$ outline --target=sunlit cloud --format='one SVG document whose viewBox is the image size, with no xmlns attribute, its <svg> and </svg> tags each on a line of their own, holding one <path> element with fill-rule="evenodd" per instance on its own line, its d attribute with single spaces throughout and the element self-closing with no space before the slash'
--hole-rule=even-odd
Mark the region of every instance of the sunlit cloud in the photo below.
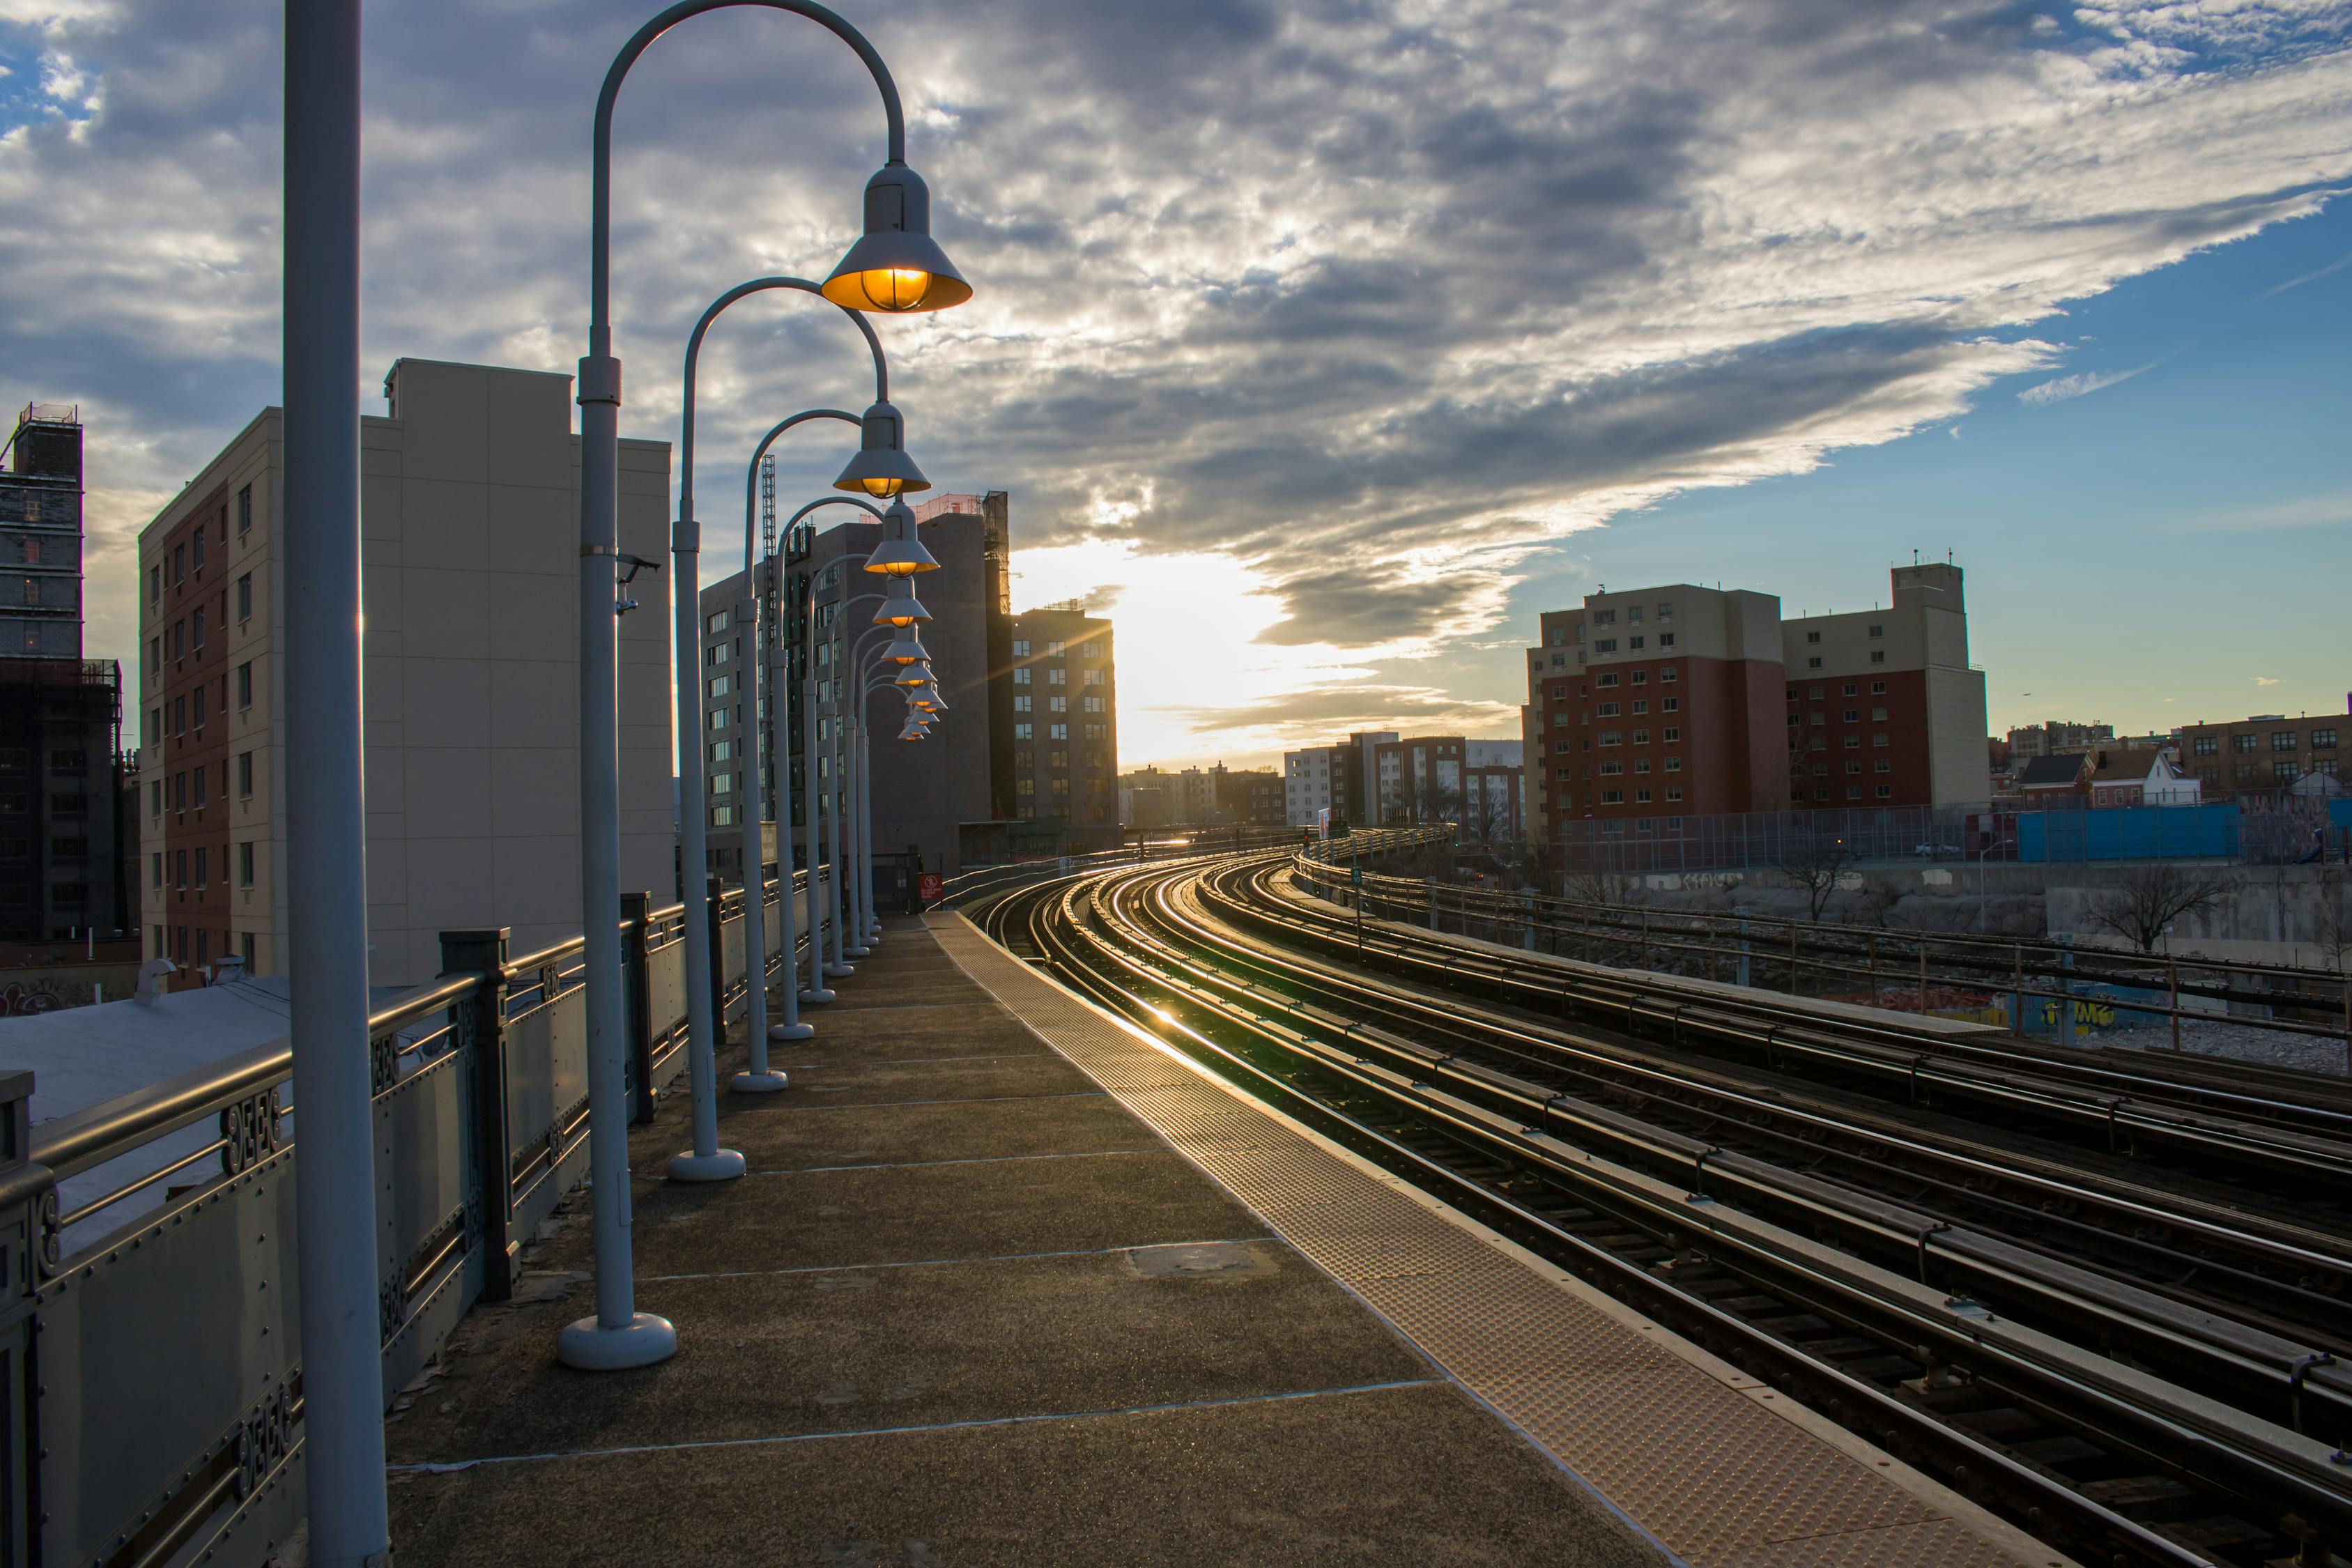
<svg viewBox="0 0 2352 1568">
<path fill-rule="evenodd" d="M 2026 405 L 2045 407 L 2146 371 L 2071 373 L 2051 321 L 2073 300 L 2320 209 L 2352 178 L 2352 11 L 2324 0 L 2115 0 L 2046 16 L 1916 0 L 1868 4 L 1362 0 L 1346 6 L 1092 0 L 901 0 L 856 16 L 895 65 L 940 237 L 980 290 L 961 310 L 881 324 L 912 446 L 943 489 L 1009 490 L 1024 598 L 1091 595 L 1120 618 L 1123 761 L 1262 753 L 1355 721 L 1509 733 L 1509 710 L 1433 686 L 1426 668 L 1448 648 L 1513 641 L 1512 589 L 1559 566 L 1563 541 L 1691 492 L 1808 473 L 1844 451 L 1958 423 L 1997 383 L 2032 377 Z M 89 422 L 93 563 L 121 562 L 134 529 L 277 391 L 279 6 L 264 0 L 0 0 L 21 125 L 1 131 L 0 350 L 24 396 L 81 403 Z M 597 83 L 641 0 L 420 0 L 372 9 L 367 46 L 364 360 L 371 376 L 409 353 L 568 371 L 583 347 L 586 129 Z M 743 277 L 828 269 L 851 237 L 882 127 L 867 82 L 804 20 L 742 6 L 666 35 L 632 75 L 616 121 L 614 310 L 630 436 L 675 437 L 678 346 L 709 298 Z M 871 395 L 856 334 L 830 309 L 801 300 L 740 307 L 706 350 L 708 449 L 738 452 L 782 412 Z M 135 586 L 110 569 L 90 582 L 92 654 L 134 652 Z M 822 492 L 840 458 L 815 441 L 783 455 L 785 493 Z"/>
<path fill-rule="evenodd" d="M 2123 371 L 2078 374 L 2048 381 L 2025 389 L 2017 394 L 2018 399 L 2029 406 L 2038 407 L 2083 396 L 2126 382 L 2155 367 L 2151 363 Z"/>
</svg>

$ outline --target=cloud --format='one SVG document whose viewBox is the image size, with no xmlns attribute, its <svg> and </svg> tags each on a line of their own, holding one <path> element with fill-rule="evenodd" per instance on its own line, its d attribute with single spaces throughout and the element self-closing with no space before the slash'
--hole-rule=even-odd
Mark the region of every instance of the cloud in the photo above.
<svg viewBox="0 0 2352 1568">
<path fill-rule="evenodd" d="M 2256 506 L 2217 509 L 2179 519 L 2162 525 L 2160 531 L 2172 536 L 2228 532 L 2246 532 L 2337 527 L 2352 522 L 2352 489 L 2304 495 Z"/>
<path fill-rule="evenodd" d="M 1101 542 L 1103 578 L 1136 604 L 1160 563 L 1219 559 L 1255 595 L 1240 637 L 1249 691 L 1205 692 L 1171 722 L 1274 735 L 1286 689 L 1322 722 L 1426 689 L 1400 664 L 1505 624 L 1510 587 L 1557 557 L 1561 540 L 1685 492 L 1810 471 L 1836 453 L 1956 420 L 1994 382 L 2051 369 L 2061 350 L 2030 334 L 2067 300 L 2320 208 L 2352 174 L 2352 16 L 2318 0 L 2117 0 L 2047 18 L 1934 0 L 1769 0 L 1697 8 L 1666 0 L 1107 4 L 1102 0 L 902 0 L 869 19 L 898 75 L 940 237 L 980 289 L 962 310 L 880 324 L 912 442 L 944 488 L 1013 491 L 1017 553 Z M 0 353 L 27 397 L 79 401 L 89 425 L 94 561 L 118 561 L 139 523 L 277 391 L 278 26 L 268 0 L 0 0 L 76 106 L 0 138 L 0 211 L 40 219 L 0 226 Z M 583 337 L 585 141 L 596 82 L 643 8 L 612 0 L 420 0 L 371 11 L 367 47 L 365 364 L 421 353 L 569 371 Z M 881 159 L 879 113 L 848 56 L 801 19 L 740 7 L 664 36 L 632 74 L 616 115 L 614 303 L 630 435 L 674 435 L 677 346 L 713 294 L 765 270 L 822 275 L 851 238 L 861 183 Z M 720 465 L 782 411 L 862 395 L 856 334 L 824 307 L 766 298 L 733 311 L 705 353 L 703 450 Z M 134 586 L 113 573 L 92 581 L 92 652 L 133 651 Z M 821 491 L 839 455 L 812 439 L 780 455 L 786 493 Z"/>
<path fill-rule="evenodd" d="M 2120 384 L 2155 367 L 2152 363 L 2130 369 L 2114 372 L 2081 373 L 2042 383 L 2017 393 L 2018 399 L 2029 406 L 2037 407 L 2078 397 Z"/>
<path fill-rule="evenodd" d="M 2253 683 L 2260 688 L 2265 688 L 2281 684 L 2281 679 L 2257 676 L 2252 678 Z"/>
<path fill-rule="evenodd" d="M 2256 301 L 2269 299 L 2300 286 L 2326 277 L 2352 264 L 2352 252 L 2348 252 L 2332 262 L 2274 285 L 2253 297 Z"/>
</svg>

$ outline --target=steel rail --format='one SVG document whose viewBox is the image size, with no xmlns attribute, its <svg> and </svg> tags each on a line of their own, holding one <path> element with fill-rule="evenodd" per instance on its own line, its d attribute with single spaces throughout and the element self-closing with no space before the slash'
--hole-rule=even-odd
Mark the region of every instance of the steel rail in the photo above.
<svg viewBox="0 0 2352 1568">
<path fill-rule="evenodd" d="M 1051 888 L 1025 889 L 995 901 L 985 913 L 992 933 L 1005 941 L 1020 922 L 1023 940 L 1060 979 L 1198 1055 L 1439 1196 L 1488 1215 L 1643 1310 L 1790 1388 L 1801 1383 L 1840 1420 L 1892 1448 L 1932 1456 L 1945 1473 L 1975 1477 L 1971 1491 L 2011 1498 L 2014 1513 L 2032 1513 L 2038 1532 L 2116 1563 L 2182 1568 L 2215 1560 L 2184 1548 L 1986 1443 L 1905 1403 L 1885 1389 L 1811 1355 L 1707 1300 L 1690 1296 L 1538 1210 L 1498 1192 L 1311 1094 L 1285 1076 L 1258 1065 L 1146 997 L 1146 990 L 1167 991 L 1161 977 L 1110 948 L 1066 907 L 1076 894 L 1055 898 Z M 1223 1014 L 1211 1021 L 1277 1046 L 1286 1046 L 1268 1020 Z"/>
</svg>

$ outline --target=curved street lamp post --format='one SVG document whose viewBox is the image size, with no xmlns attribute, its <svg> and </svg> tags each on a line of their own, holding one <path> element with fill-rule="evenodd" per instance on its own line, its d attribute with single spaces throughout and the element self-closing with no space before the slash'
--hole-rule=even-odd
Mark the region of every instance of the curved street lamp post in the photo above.
<svg viewBox="0 0 2352 1568">
<path fill-rule="evenodd" d="M 621 84 L 643 52 L 673 26 L 709 11 L 751 5 L 803 16 L 833 31 L 866 65 L 882 100 L 887 125 L 887 161 L 866 186 L 864 233 L 821 287 L 825 298 L 857 310 L 927 310 L 961 303 L 971 291 L 929 236 L 929 190 L 905 162 L 905 126 L 899 98 L 887 67 L 863 35 L 835 13 L 808 0 L 680 0 L 643 25 L 616 55 L 600 89 L 592 132 L 591 310 L 587 353 L 578 363 L 577 398 L 581 406 L 580 670 L 581 871 L 595 1248 L 595 1312 L 562 1331 L 558 1358 L 575 1368 L 610 1370 L 649 1364 L 675 1353 L 677 1334 L 667 1320 L 635 1310 L 628 1190 L 626 1054 L 620 935 L 616 594 L 618 586 L 618 418 L 622 381 L 611 326 L 611 152 L 613 118 Z"/>
</svg>

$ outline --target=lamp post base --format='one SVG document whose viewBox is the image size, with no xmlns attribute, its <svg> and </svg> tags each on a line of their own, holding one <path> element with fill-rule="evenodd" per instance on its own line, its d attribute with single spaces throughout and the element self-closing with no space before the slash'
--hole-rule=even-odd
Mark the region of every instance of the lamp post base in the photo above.
<svg viewBox="0 0 2352 1568">
<path fill-rule="evenodd" d="M 830 988 L 804 989 L 798 994 L 798 1000 L 802 1005 L 822 1005 L 831 1003 L 836 999 L 836 994 Z"/>
<path fill-rule="evenodd" d="M 746 1173 L 746 1163 L 742 1154 L 731 1150 L 719 1149 L 709 1155 L 699 1155 L 688 1152 L 673 1156 L 667 1168 L 668 1180 L 693 1183 L 712 1183 L 738 1179 Z"/>
<path fill-rule="evenodd" d="M 846 976 L 855 973 L 855 966 L 845 963 L 828 963 L 824 966 L 824 973 L 829 976 Z"/>
<path fill-rule="evenodd" d="M 650 1365 L 667 1360 L 677 1352 L 677 1333 L 672 1324 L 661 1316 L 639 1311 L 627 1325 L 608 1329 L 593 1315 L 578 1321 L 560 1331 L 557 1347 L 559 1363 L 576 1369 L 595 1372 L 625 1370 Z"/>
<path fill-rule="evenodd" d="M 871 948 L 861 944 L 855 944 L 845 947 L 845 957 L 860 960 L 870 955 Z"/>
<path fill-rule="evenodd" d="M 783 1090 L 788 1085 L 788 1075 L 779 1069 L 761 1073 L 746 1071 L 734 1074 L 730 1080 L 730 1087 L 736 1093 L 765 1093 Z"/>
<path fill-rule="evenodd" d="M 782 1042 L 796 1042 L 808 1040 L 814 1037 L 814 1031 L 812 1025 L 805 1023 L 796 1023 L 790 1025 L 771 1025 L 768 1029 L 768 1037 L 771 1041 Z"/>
</svg>

